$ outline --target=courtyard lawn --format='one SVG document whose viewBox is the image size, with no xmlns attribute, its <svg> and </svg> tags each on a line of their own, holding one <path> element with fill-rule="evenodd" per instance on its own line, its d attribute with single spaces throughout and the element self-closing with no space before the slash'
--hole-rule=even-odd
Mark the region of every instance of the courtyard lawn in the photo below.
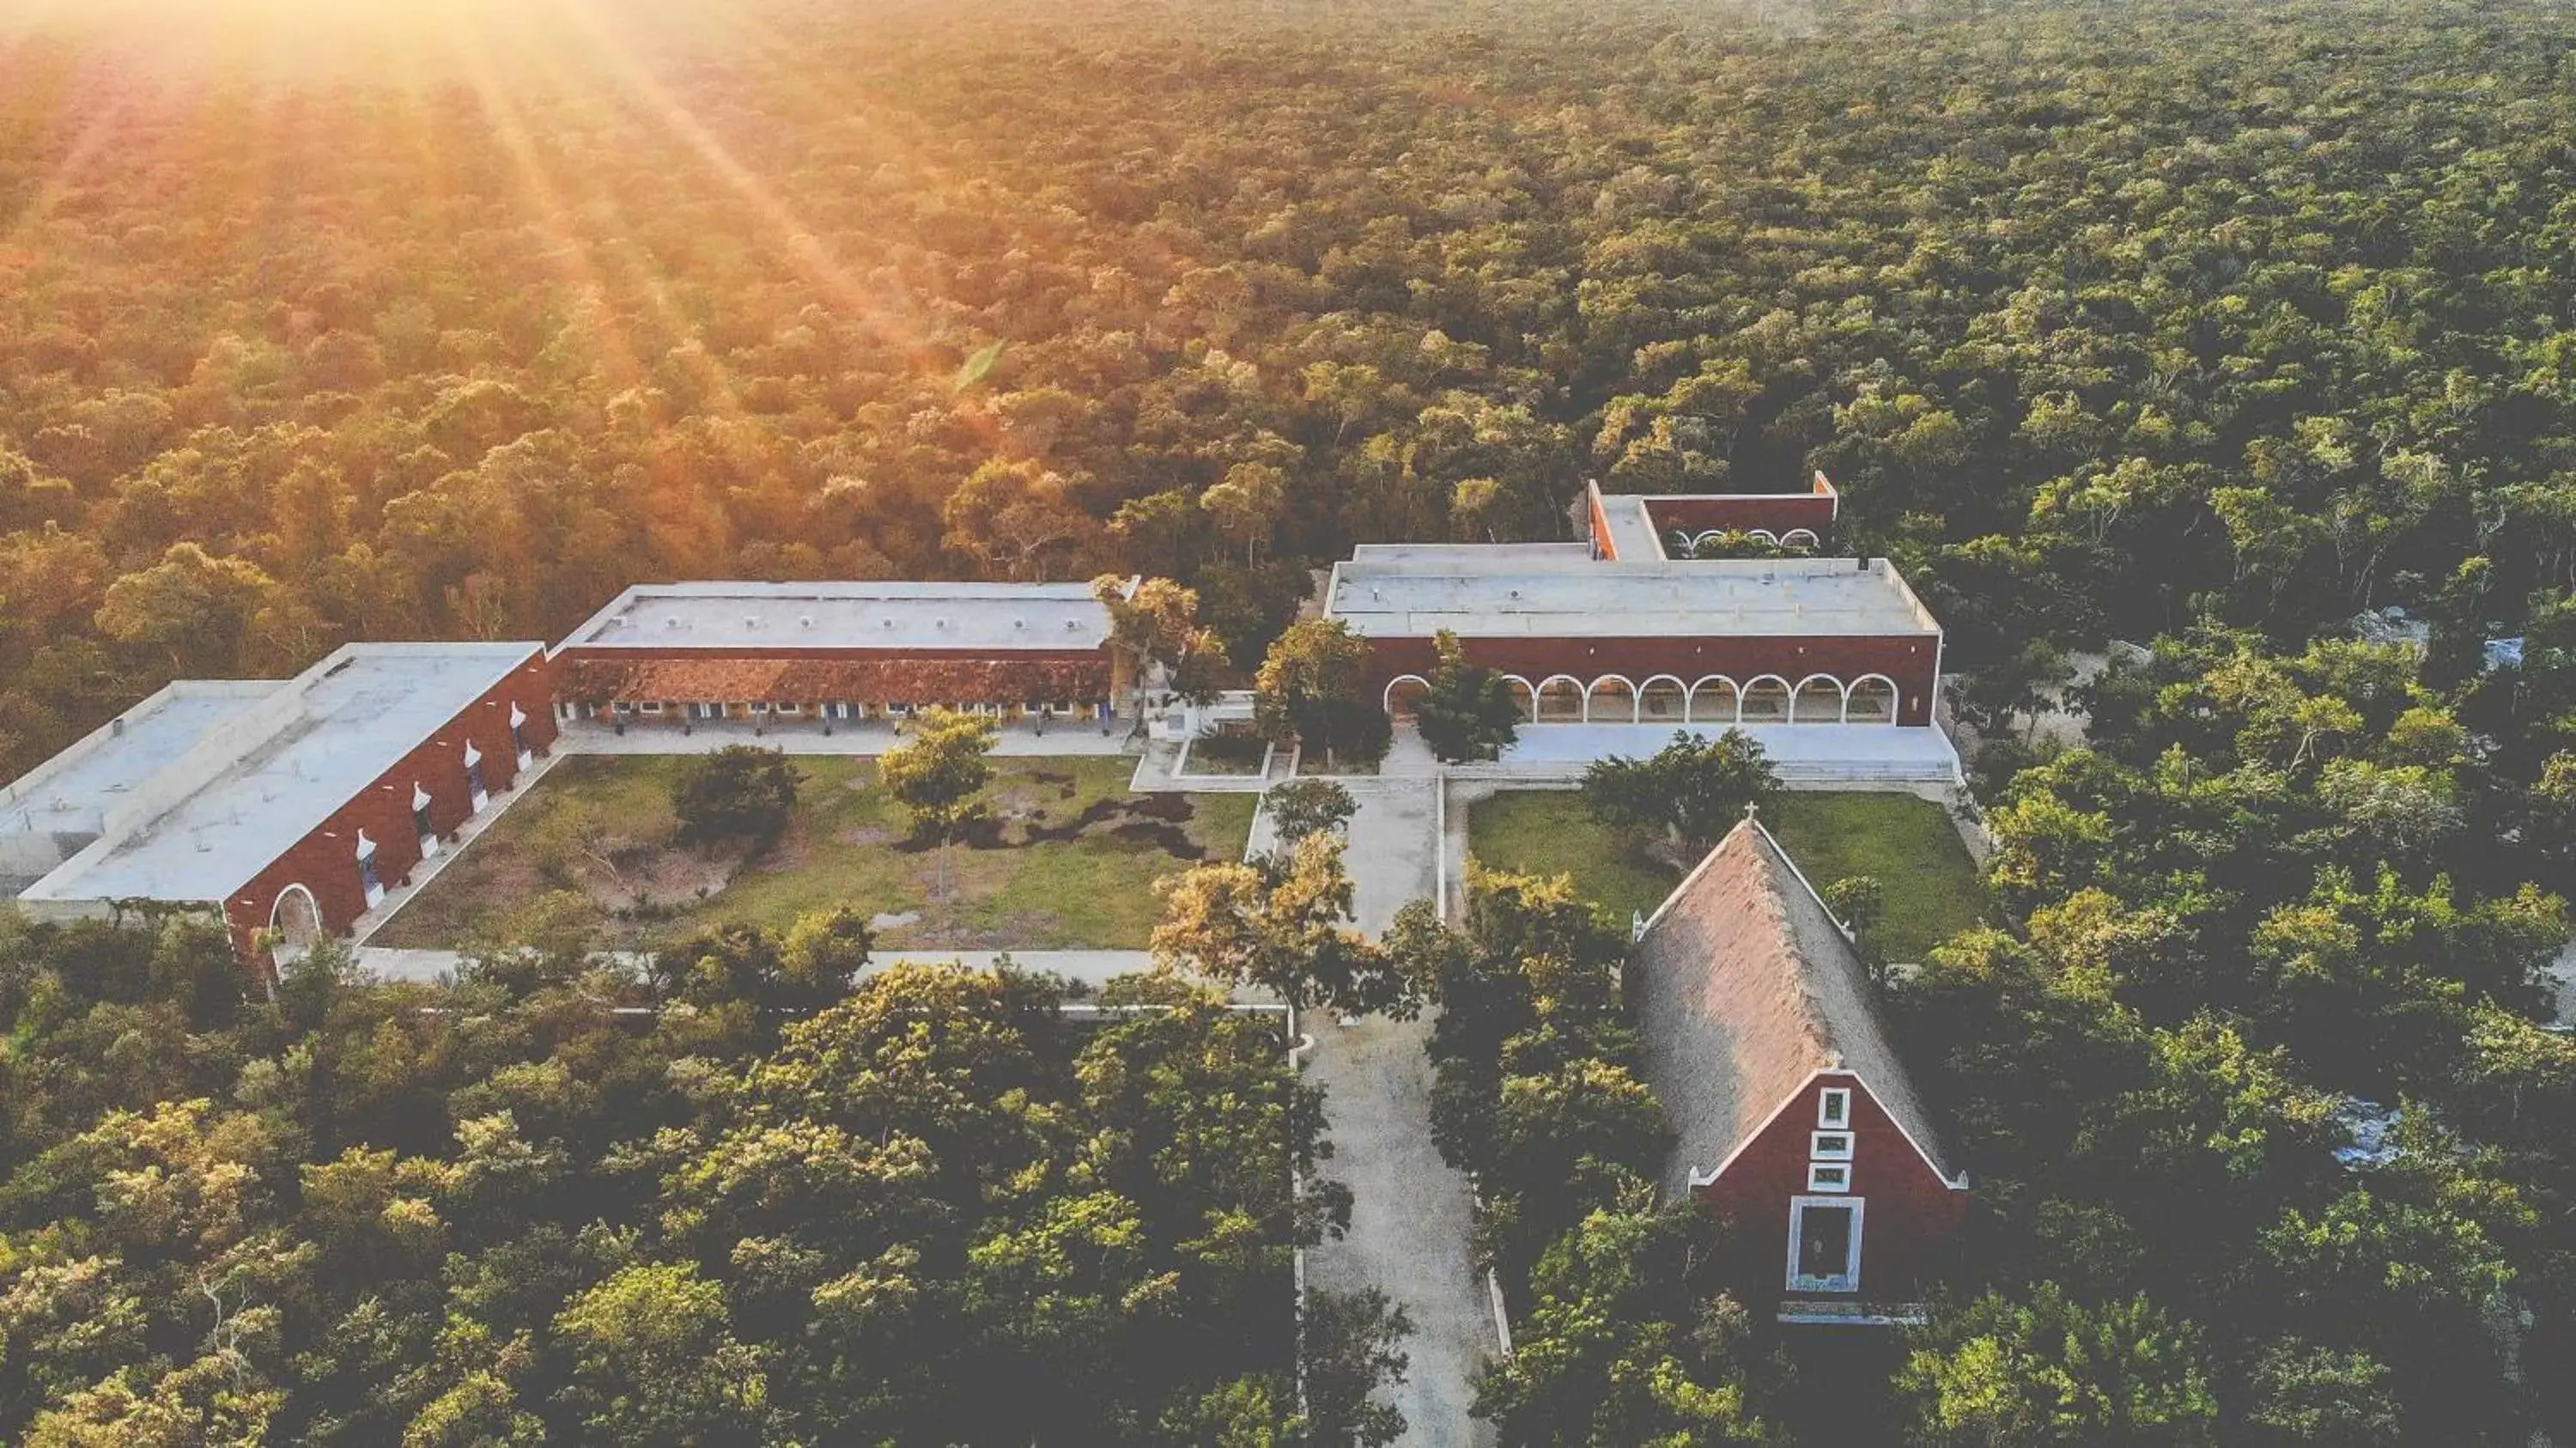
<svg viewBox="0 0 2576 1448">
<path fill-rule="evenodd" d="M 566 759 L 390 921 L 371 943 L 411 948 L 460 948 L 503 938 L 529 903 L 551 893 L 590 915 L 606 947 L 631 948 L 705 925 L 740 922 L 784 929 L 802 914 L 847 905 L 879 919 L 878 943 L 885 948 L 1025 949 L 1141 948 L 1160 913 L 1152 882 L 1204 859 L 1240 859 L 1254 809 L 1255 795 L 1130 795 L 1131 760 L 1122 757 L 1000 758 L 986 800 L 993 817 L 969 840 L 939 851 L 911 842 L 906 814 L 878 786 L 874 759 L 798 756 L 799 796 L 790 827 L 772 851 L 747 861 L 738 850 L 705 853 L 673 846 L 669 789 L 684 761 L 679 757 L 595 756 Z"/>
<path fill-rule="evenodd" d="M 1804 874 L 1820 889 L 1852 875 L 1871 874 L 1881 882 L 1884 899 L 1878 946 L 1890 961 L 1919 961 L 1931 947 L 1985 918 L 1988 898 L 1980 876 L 1942 806 L 1904 793 L 1792 791 L 1764 810 L 1764 821 Z M 1592 821 L 1575 791 L 1509 792 L 1470 807 L 1470 855 L 1484 867 L 1573 877 L 1577 891 L 1603 907 L 1623 929 L 1635 914 L 1650 914 L 1680 879 L 1680 869 L 1632 850 L 1617 836 Z"/>
</svg>

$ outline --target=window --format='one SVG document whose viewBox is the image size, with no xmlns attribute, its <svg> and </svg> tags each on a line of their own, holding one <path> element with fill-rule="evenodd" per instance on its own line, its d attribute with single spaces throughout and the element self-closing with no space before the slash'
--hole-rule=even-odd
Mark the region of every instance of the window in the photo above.
<svg viewBox="0 0 2576 1448">
<path fill-rule="evenodd" d="M 1848 1131 L 1819 1131 L 1811 1134 L 1811 1159 L 1818 1161 L 1850 1161 L 1853 1156 L 1853 1137 Z"/>
<path fill-rule="evenodd" d="M 1849 1127 L 1850 1090 L 1846 1088 L 1827 1088 L 1820 1093 L 1818 1123 L 1820 1127 L 1832 1129 Z"/>
<path fill-rule="evenodd" d="M 803 712 L 802 704 L 783 703 L 776 706 L 776 712 L 782 716 L 800 716 Z"/>
<path fill-rule="evenodd" d="M 1793 1197 L 1786 1285 L 1791 1292 L 1852 1292 L 1859 1291 L 1864 1201 L 1850 1197 Z"/>
<path fill-rule="evenodd" d="M 1851 1166 L 1844 1163 L 1810 1163 L 1808 1178 L 1808 1191 L 1815 1192 L 1844 1193 L 1851 1190 Z"/>
<path fill-rule="evenodd" d="M 664 711 L 664 705 L 658 701 L 650 701 L 641 703 L 637 706 L 640 713 L 650 716 L 660 716 Z"/>
</svg>

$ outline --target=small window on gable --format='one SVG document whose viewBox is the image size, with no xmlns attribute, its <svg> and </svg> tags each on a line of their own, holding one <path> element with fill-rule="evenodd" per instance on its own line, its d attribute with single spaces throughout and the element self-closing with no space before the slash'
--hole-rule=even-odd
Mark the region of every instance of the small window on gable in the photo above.
<svg viewBox="0 0 2576 1448">
<path fill-rule="evenodd" d="M 1850 1090 L 1846 1088 L 1826 1088 L 1820 1094 L 1818 1126 L 1829 1129 L 1842 1129 L 1850 1126 Z"/>
<path fill-rule="evenodd" d="M 1811 1160 L 1849 1162 L 1853 1156 L 1853 1137 L 1848 1131 L 1818 1131 L 1811 1135 Z"/>
<path fill-rule="evenodd" d="M 1851 1191 L 1851 1166 L 1847 1163 L 1811 1163 L 1809 1169 L 1808 1190 L 1812 1193 L 1847 1193 Z"/>
</svg>

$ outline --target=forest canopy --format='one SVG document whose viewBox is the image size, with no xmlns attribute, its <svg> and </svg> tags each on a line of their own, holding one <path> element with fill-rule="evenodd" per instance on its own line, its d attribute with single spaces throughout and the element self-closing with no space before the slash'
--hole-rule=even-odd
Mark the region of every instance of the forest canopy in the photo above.
<svg viewBox="0 0 2576 1448">
<path fill-rule="evenodd" d="M 930 5 L 859 8 L 748 2 L 680 27 L 660 6 L 501 26 L 489 7 L 457 7 L 444 44 L 369 51 L 363 73 L 295 68 L 319 43 L 216 46 L 181 73 L 119 31 L 39 24 L 0 59 L 0 773 L 13 773 L 171 674 L 287 670 L 349 636 L 555 636 L 635 577 L 964 575 L 1072 579 L 1112 566 L 1182 578 L 1247 670 L 1307 586 L 1301 569 L 1358 539 L 1558 537 L 1582 475 L 1634 490 L 1785 487 L 1820 465 L 1844 488 L 1848 537 L 1909 564 L 1971 663 L 2023 634 L 2152 636 L 2208 613 L 2289 639 L 2365 605 L 2400 602 L 2504 632 L 2576 569 L 2576 488 L 2568 455 L 2565 11 L 2550 4 L 1887 7 Z"/>
</svg>

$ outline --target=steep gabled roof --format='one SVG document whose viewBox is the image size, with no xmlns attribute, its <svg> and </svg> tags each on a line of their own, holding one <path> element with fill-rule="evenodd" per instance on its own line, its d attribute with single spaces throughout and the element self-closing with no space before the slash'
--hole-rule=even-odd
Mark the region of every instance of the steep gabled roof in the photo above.
<svg viewBox="0 0 2576 1448">
<path fill-rule="evenodd" d="M 1680 1138 L 1661 1185 L 1668 1200 L 1686 1195 L 1695 1171 L 1705 1181 L 1820 1070 L 1853 1072 L 1945 1180 L 1955 1179 L 1924 1104 L 1886 1036 L 1860 956 L 1768 832 L 1750 817 L 1731 831 L 1659 907 L 1631 952 L 1629 974 L 1644 1046 L 1644 1071 Z"/>
</svg>

